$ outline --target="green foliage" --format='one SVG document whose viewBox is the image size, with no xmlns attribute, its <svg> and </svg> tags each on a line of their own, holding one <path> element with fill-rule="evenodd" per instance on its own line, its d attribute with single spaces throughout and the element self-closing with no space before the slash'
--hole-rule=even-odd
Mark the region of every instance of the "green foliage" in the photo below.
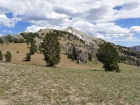
<svg viewBox="0 0 140 105">
<path fill-rule="evenodd" d="M 18 39 L 14 38 L 14 43 L 25 43 L 24 39 Z"/>
<path fill-rule="evenodd" d="M 3 55 L 1 49 L 0 51 L 0 61 L 4 60 L 3 59 Z"/>
<path fill-rule="evenodd" d="M 10 43 L 14 41 L 14 39 L 11 35 L 7 35 L 9 36 L 6 36 L 6 38 Z"/>
<path fill-rule="evenodd" d="M 7 51 L 5 55 L 5 58 L 6 62 L 11 62 L 12 56 L 10 52 L 11 51 Z"/>
<path fill-rule="evenodd" d="M 70 50 L 68 54 L 68 58 L 72 59 L 73 61 L 76 60 L 78 64 L 79 61 L 78 57 L 79 59 L 79 53 L 74 45 L 70 48 Z"/>
<path fill-rule="evenodd" d="M 130 48 L 132 47 L 128 48 L 130 47 L 125 47 L 117 45 L 118 46 L 115 46 L 117 50 L 119 53 L 119 62 L 122 63 L 129 64 L 130 65 L 139 66 L 140 64 L 140 51 L 136 50 L 135 51 L 135 47 L 133 48 L 134 47 Z"/>
<path fill-rule="evenodd" d="M 72 51 L 73 59 L 76 60 L 77 60 L 78 55 L 75 47 L 73 45 Z"/>
<path fill-rule="evenodd" d="M 8 36 L 5 36 L 5 41 L 2 40 L 1 42 L 1 38 L 0 41 L 0 43 L 4 43 L 2 42 L 8 43 L 13 43 L 11 42 L 16 43 L 25 43 L 24 39 L 19 39 L 15 38 L 10 35 L 6 35 Z"/>
<path fill-rule="evenodd" d="M 31 59 L 31 54 L 30 53 L 26 53 L 26 61 L 30 61 Z"/>
<path fill-rule="evenodd" d="M 27 33 L 20 33 L 20 35 L 22 35 L 24 39 L 25 39 L 27 44 L 32 43 L 33 43 L 34 39 L 34 38 L 38 37 L 39 39 L 40 37 L 38 33 L 34 33 L 31 32 Z"/>
<path fill-rule="evenodd" d="M 109 43 L 105 43 L 101 45 L 100 44 L 100 48 L 98 50 L 97 56 L 98 60 L 102 62 L 103 63 L 103 67 L 105 70 L 106 71 L 111 71 L 116 70 L 116 72 L 117 72 L 121 71 L 119 70 L 118 59 L 118 53 L 113 46 Z"/>
<path fill-rule="evenodd" d="M 47 65 L 51 67 L 51 66 L 55 66 L 56 63 L 57 65 L 60 61 L 60 45 L 57 34 L 50 32 L 51 33 L 47 33 L 43 40 L 42 47 L 44 49 L 43 52 L 45 59 L 45 60 L 47 63 Z"/>
<path fill-rule="evenodd" d="M 40 44 L 39 47 L 40 48 L 38 48 L 40 52 L 41 54 L 42 52 L 42 48 Z"/>
<path fill-rule="evenodd" d="M 92 61 L 92 57 L 93 57 L 91 53 L 88 53 L 88 57 L 89 61 Z"/>
<path fill-rule="evenodd" d="M 4 43 L 3 42 L 2 38 L 0 38 L 0 44 Z"/>
<path fill-rule="evenodd" d="M 37 50 L 37 45 L 36 47 L 35 43 L 32 43 L 30 49 L 30 54 L 34 55 Z"/>
</svg>

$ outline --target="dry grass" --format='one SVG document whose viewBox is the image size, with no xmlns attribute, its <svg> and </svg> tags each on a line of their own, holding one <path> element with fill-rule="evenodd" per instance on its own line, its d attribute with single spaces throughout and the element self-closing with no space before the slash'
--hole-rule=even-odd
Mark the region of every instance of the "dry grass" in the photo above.
<svg viewBox="0 0 140 105">
<path fill-rule="evenodd" d="M 4 55 L 7 52 L 5 51 L 10 51 L 12 55 L 12 61 L 11 61 L 12 63 L 21 64 L 26 64 L 41 65 L 45 66 L 46 64 L 45 60 L 44 62 L 44 58 L 43 54 L 37 53 L 36 54 L 31 56 L 31 61 L 29 62 L 22 61 L 26 58 L 26 53 L 30 52 L 29 51 L 29 47 L 31 47 L 25 43 L 26 44 L 13 43 L 8 44 L 10 45 L 4 44 L 3 43 L 3 47 L 1 43 L 0 45 L 0 49 Z M 59 67 L 74 68 L 92 69 L 94 68 L 95 69 L 100 67 L 100 69 L 102 69 L 101 67 L 101 63 L 100 66 L 96 65 L 96 63 L 95 62 L 91 62 L 87 63 L 88 64 L 82 63 L 78 64 L 74 62 L 70 59 L 67 58 L 67 55 L 64 54 L 64 51 L 62 51 L 61 56 L 61 62 L 56 66 Z M 16 52 L 20 51 L 19 52 L 19 53 Z"/>
<path fill-rule="evenodd" d="M 110 72 L 106 72 L 102 70 L 98 69 L 85 69 L 59 68 L 48 68 L 41 66 L 29 65 L 25 65 L 5 63 L 0 63 L 0 104 L 3 103 L 3 105 L 59 105 L 139 105 L 140 103 L 140 68 L 137 67 L 120 64 L 121 66 L 122 72 L 120 73 Z M 101 68 L 99 64 L 97 66 Z"/>
<path fill-rule="evenodd" d="M 21 62 L 26 57 L 26 53 L 30 51 L 29 50 L 27 44 L 17 44 L 11 43 L 8 45 L 0 45 L 0 49 L 4 53 L 9 50 L 12 54 L 12 63 L 16 64 L 4 63 L 0 63 L 0 105 L 140 105 L 140 68 L 138 67 L 121 64 L 120 63 L 122 72 L 121 73 L 109 72 L 105 72 L 102 68 L 102 64 L 93 62 L 89 62 L 86 64 L 83 63 L 77 64 L 69 59 L 67 57 L 62 50 L 61 57 L 61 62 L 54 68 L 46 68 L 44 65 L 47 63 L 42 59 L 44 58 L 42 54 L 37 53 L 31 57 L 31 62 Z M 38 65 L 43 65 L 43 66 L 36 66 Z M 19 53 L 16 52 L 19 51 Z"/>
<path fill-rule="evenodd" d="M 0 44 L 0 49 L 4 55 L 7 51 L 10 51 L 12 55 L 12 63 L 22 63 L 22 60 L 26 57 L 26 53 L 30 51 L 29 50 L 28 47 L 30 46 L 26 46 L 28 45 L 24 43 L 20 44 L 14 43 L 9 43 L 11 44 L 6 45 L 8 44 Z M 18 52 L 20 53 L 17 53 Z"/>
</svg>

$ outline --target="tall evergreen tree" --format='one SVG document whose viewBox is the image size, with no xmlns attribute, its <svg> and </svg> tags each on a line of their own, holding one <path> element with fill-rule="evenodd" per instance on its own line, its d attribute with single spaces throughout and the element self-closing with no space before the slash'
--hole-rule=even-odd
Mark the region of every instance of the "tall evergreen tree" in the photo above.
<svg viewBox="0 0 140 105">
<path fill-rule="evenodd" d="M 3 42 L 2 38 L 0 36 L 0 44 L 4 43 Z"/>
<path fill-rule="evenodd" d="M 77 60 L 78 58 L 78 53 L 75 46 L 73 46 L 72 55 L 73 53 L 74 60 Z"/>
<path fill-rule="evenodd" d="M 37 45 L 36 47 L 35 43 L 31 43 L 30 52 L 30 54 L 34 55 L 37 50 Z"/>
<path fill-rule="evenodd" d="M 47 63 L 47 65 L 51 67 L 54 66 L 60 62 L 60 44 L 58 38 L 58 37 L 55 33 L 49 32 L 51 33 L 47 33 L 43 40 L 42 47 L 44 49 L 43 52 L 45 59 L 45 60 Z"/>
<path fill-rule="evenodd" d="M 103 63 L 103 67 L 105 70 L 106 71 L 111 71 L 116 70 L 116 72 L 119 72 L 120 71 L 118 63 L 118 53 L 113 46 L 109 43 L 105 43 L 101 45 L 98 51 L 97 56 L 98 60 L 102 62 Z"/>
<path fill-rule="evenodd" d="M 88 57 L 89 61 L 92 61 L 92 53 L 88 53 Z"/>
<path fill-rule="evenodd" d="M 0 61 L 4 60 L 3 59 L 3 55 L 1 49 L 0 51 Z"/>
</svg>

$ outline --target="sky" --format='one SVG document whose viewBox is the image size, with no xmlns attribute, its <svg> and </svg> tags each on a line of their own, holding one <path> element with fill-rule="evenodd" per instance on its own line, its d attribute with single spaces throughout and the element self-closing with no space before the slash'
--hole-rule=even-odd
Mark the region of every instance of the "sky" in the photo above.
<svg viewBox="0 0 140 105">
<path fill-rule="evenodd" d="M 68 27 L 72 27 L 77 29 L 90 35 L 95 37 L 100 38 L 118 45 L 126 46 L 128 47 L 133 46 L 140 45 L 140 1 L 138 0 L 0 0 L 0 36 L 4 35 L 9 34 L 13 35 L 22 32 L 35 32 L 41 29 L 49 28 L 62 30 Z"/>
</svg>

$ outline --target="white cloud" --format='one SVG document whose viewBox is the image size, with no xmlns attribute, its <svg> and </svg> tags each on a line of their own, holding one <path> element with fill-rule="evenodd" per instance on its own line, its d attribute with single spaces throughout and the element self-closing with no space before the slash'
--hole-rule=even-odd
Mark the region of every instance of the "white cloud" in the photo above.
<svg viewBox="0 0 140 105">
<path fill-rule="evenodd" d="M 1 25 L 9 27 L 14 27 L 15 26 L 16 20 L 13 18 L 11 19 L 5 16 L 7 15 L 4 14 L 0 14 L 0 27 Z"/>
<path fill-rule="evenodd" d="M 133 33 L 140 34 L 140 26 L 133 26 L 130 28 L 130 32 Z"/>
<path fill-rule="evenodd" d="M 39 30 L 41 28 L 48 28 L 63 29 L 68 27 L 71 26 L 89 34 L 95 36 L 99 38 L 103 38 L 107 40 L 113 41 L 118 40 L 129 40 L 136 39 L 134 34 L 140 34 L 140 26 L 132 26 L 130 29 L 126 28 L 122 28 L 122 27 L 115 24 L 114 21 L 119 19 L 134 18 L 140 18 L 140 1 L 136 0 L 68 0 L 70 1 L 62 0 L 57 1 L 55 0 L 16 0 L 16 4 L 14 0 L 0 0 L 0 26 L 14 27 L 15 24 L 19 21 L 25 21 L 31 23 L 32 23 L 32 25 L 27 27 L 25 31 L 30 31 L 34 32 Z M 12 18 L 8 18 L 5 14 L 6 13 L 13 13 L 13 17 Z M 112 9 L 117 6 L 122 6 L 121 10 Z M 70 21 L 69 18 L 73 18 Z"/>
<path fill-rule="evenodd" d="M 2 32 L 7 32 L 7 30 L 2 30 Z"/>
<path fill-rule="evenodd" d="M 140 2 L 134 1 L 130 1 L 132 2 L 127 2 L 123 4 L 122 9 L 122 10 L 126 10 L 126 11 L 130 10 L 134 10 L 134 9 L 139 7 L 140 3 Z"/>
<path fill-rule="evenodd" d="M 93 36 L 95 36 L 95 37 L 104 39 L 108 41 L 124 41 L 128 40 L 131 41 L 135 41 L 133 40 L 134 38 L 136 42 L 136 38 L 134 36 L 134 32 L 130 32 L 131 29 L 125 28 L 121 28 L 121 27 L 116 25 L 112 22 L 108 23 L 99 23 L 93 24 L 88 22 L 81 19 L 82 20 L 78 19 L 74 19 L 72 20 L 65 20 L 65 23 L 61 26 L 57 26 L 50 24 L 49 24 L 46 22 L 37 22 L 37 24 L 30 26 L 26 29 L 26 31 L 35 32 L 42 28 L 43 29 L 47 28 L 58 29 L 62 29 L 66 28 L 70 26 L 75 27 L 80 30 Z"/>
<path fill-rule="evenodd" d="M 26 28 L 26 32 L 35 32 L 40 30 L 41 29 L 46 29 L 43 27 L 33 25 L 31 26 L 30 26 Z"/>
<path fill-rule="evenodd" d="M 95 37 L 103 39 L 105 38 L 104 35 L 97 33 L 95 33 Z"/>
<path fill-rule="evenodd" d="M 2 30 L 3 33 L 8 33 L 6 32 L 11 33 L 15 33 L 13 31 L 9 30 Z"/>
</svg>

